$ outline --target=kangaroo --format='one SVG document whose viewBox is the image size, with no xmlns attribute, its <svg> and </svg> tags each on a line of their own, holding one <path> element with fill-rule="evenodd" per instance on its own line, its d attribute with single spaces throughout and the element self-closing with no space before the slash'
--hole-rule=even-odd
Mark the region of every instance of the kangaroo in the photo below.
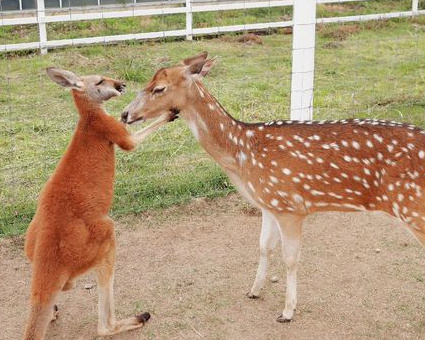
<svg viewBox="0 0 425 340">
<path fill-rule="evenodd" d="M 103 102 L 120 95 L 126 89 L 123 82 L 97 75 L 80 77 L 71 72 L 52 67 L 47 69 L 47 73 L 53 81 L 62 86 L 70 89 L 80 117 L 75 133 L 65 153 L 53 174 L 45 185 L 40 195 L 36 212 L 26 234 L 25 251 L 28 258 L 32 263 L 32 278 L 29 316 L 23 340 L 43 340 L 50 321 L 55 319 L 58 311 L 54 301 L 59 292 L 71 289 L 75 278 L 93 269 L 97 277 L 99 296 L 99 311 L 98 334 L 102 336 L 114 334 L 142 327 L 151 316 L 148 312 L 119 321 L 115 320 L 113 285 L 115 257 L 115 237 L 114 222 L 108 215 L 113 197 L 115 170 L 115 159 L 114 144 L 127 151 L 132 150 L 148 136 L 168 120 L 168 115 L 164 115 L 146 128 L 131 135 L 122 124 L 107 114 L 103 106 Z"/>
</svg>

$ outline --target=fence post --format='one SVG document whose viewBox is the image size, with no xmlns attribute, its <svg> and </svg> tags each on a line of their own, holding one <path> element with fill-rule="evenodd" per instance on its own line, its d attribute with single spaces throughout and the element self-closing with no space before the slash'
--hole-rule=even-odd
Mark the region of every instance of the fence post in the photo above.
<svg viewBox="0 0 425 340">
<path fill-rule="evenodd" d="M 293 34 L 292 67 L 291 104 L 291 119 L 296 120 L 310 120 L 313 116 L 313 102 L 314 80 L 315 50 L 316 5 L 316 0 L 294 0 L 293 11 Z"/>
<path fill-rule="evenodd" d="M 412 11 L 414 12 L 418 12 L 419 8 L 419 0 L 412 0 Z"/>
<path fill-rule="evenodd" d="M 186 0 L 186 33 L 186 40 L 193 40 L 192 30 L 193 28 L 193 20 L 192 5 L 191 0 Z"/>
<path fill-rule="evenodd" d="M 45 5 L 44 0 L 37 0 L 37 18 L 39 30 L 40 54 L 46 54 L 47 52 L 46 41 L 47 43 L 47 36 L 46 23 L 42 22 L 45 16 Z"/>
</svg>

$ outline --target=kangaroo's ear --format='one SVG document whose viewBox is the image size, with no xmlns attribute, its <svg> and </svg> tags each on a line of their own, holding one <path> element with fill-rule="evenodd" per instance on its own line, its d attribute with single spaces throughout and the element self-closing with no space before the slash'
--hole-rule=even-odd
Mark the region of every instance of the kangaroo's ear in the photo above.
<svg viewBox="0 0 425 340">
<path fill-rule="evenodd" d="M 64 87 L 72 88 L 81 90 L 84 86 L 84 84 L 78 76 L 73 73 L 73 72 L 53 67 L 48 67 L 46 71 L 50 78 L 56 83 Z"/>
<path fill-rule="evenodd" d="M 205 61 L 208 55 L 208 52 L 205 51 L 200 54 L 183 60 L 181 63 L 182 65 L 186 65 L 187 66 L 201 61 Z"/>
<path fill-rule="evenodd" d="M 212 59 L 199 61 L 188 66 L 187 67 L 187 72 L 188 72 L 190 76 L 200 77 L 202 78 L 206 76 L 208 74 L 215 62 L 215 58 Z"/>
</svg>

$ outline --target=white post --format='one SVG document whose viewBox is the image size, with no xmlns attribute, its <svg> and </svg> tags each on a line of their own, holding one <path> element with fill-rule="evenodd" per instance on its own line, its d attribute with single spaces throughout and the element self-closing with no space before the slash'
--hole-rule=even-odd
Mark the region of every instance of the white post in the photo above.
<svg viewBox="0 0 425 340">
<path fill-rule="evenodd" d="M 412 11 L 414 12 L 418 12 L 419 6 L 419 0 L 412 0 Z"/>
<path fill-rule="evenodd" d="M 42 22 L 45 16 L 45 7 L 44 0 L 37 0 L 37 17 L 39 30 L 39 34 L 40 50 L 41 54 L 46 54 L 47 50 L 46 46 L 47 38 L 46 23 Z"/>
<path fill-rule="evenodd" d="M 186 32 L 187 30 L 186 36 L 186 40 L 193 40 L 192 30 L 193 28 L 193 20 L 192 7 L 191 0 L 186 0 Z"/>
<path fill-rule="evenodd" d="M 292 63 L 291 107 L 291 120 L 311 120 L 313 116 L 313 101 L 314 79 L 315 53 L 315 39 L 316 17 L 316 0 L 294 0 L 293 11 L 293 40 Z"/>
</svg>

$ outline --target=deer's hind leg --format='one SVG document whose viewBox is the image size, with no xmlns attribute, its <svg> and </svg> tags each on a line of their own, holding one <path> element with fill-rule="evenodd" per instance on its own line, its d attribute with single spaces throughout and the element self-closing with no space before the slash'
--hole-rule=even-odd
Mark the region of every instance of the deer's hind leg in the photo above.
<svg viewBox="0 0 425 340">
<path fill-rule="evenodd" d="M 115 314 L 113 282 L 114 280 L 115 252 L 115 241 L 111 239 L 111 247 L 104 259 L 96 266 L 95 270 L 97 278 L 99 297 L 98 306 L 99 312 L 98 335 L 102 336 L 111 335 L 138 328 L 141 328 L 150 318 L 150 313 L 143 313 L 139 315 L 118 321 L 116 321 Z"/>
</svg>

